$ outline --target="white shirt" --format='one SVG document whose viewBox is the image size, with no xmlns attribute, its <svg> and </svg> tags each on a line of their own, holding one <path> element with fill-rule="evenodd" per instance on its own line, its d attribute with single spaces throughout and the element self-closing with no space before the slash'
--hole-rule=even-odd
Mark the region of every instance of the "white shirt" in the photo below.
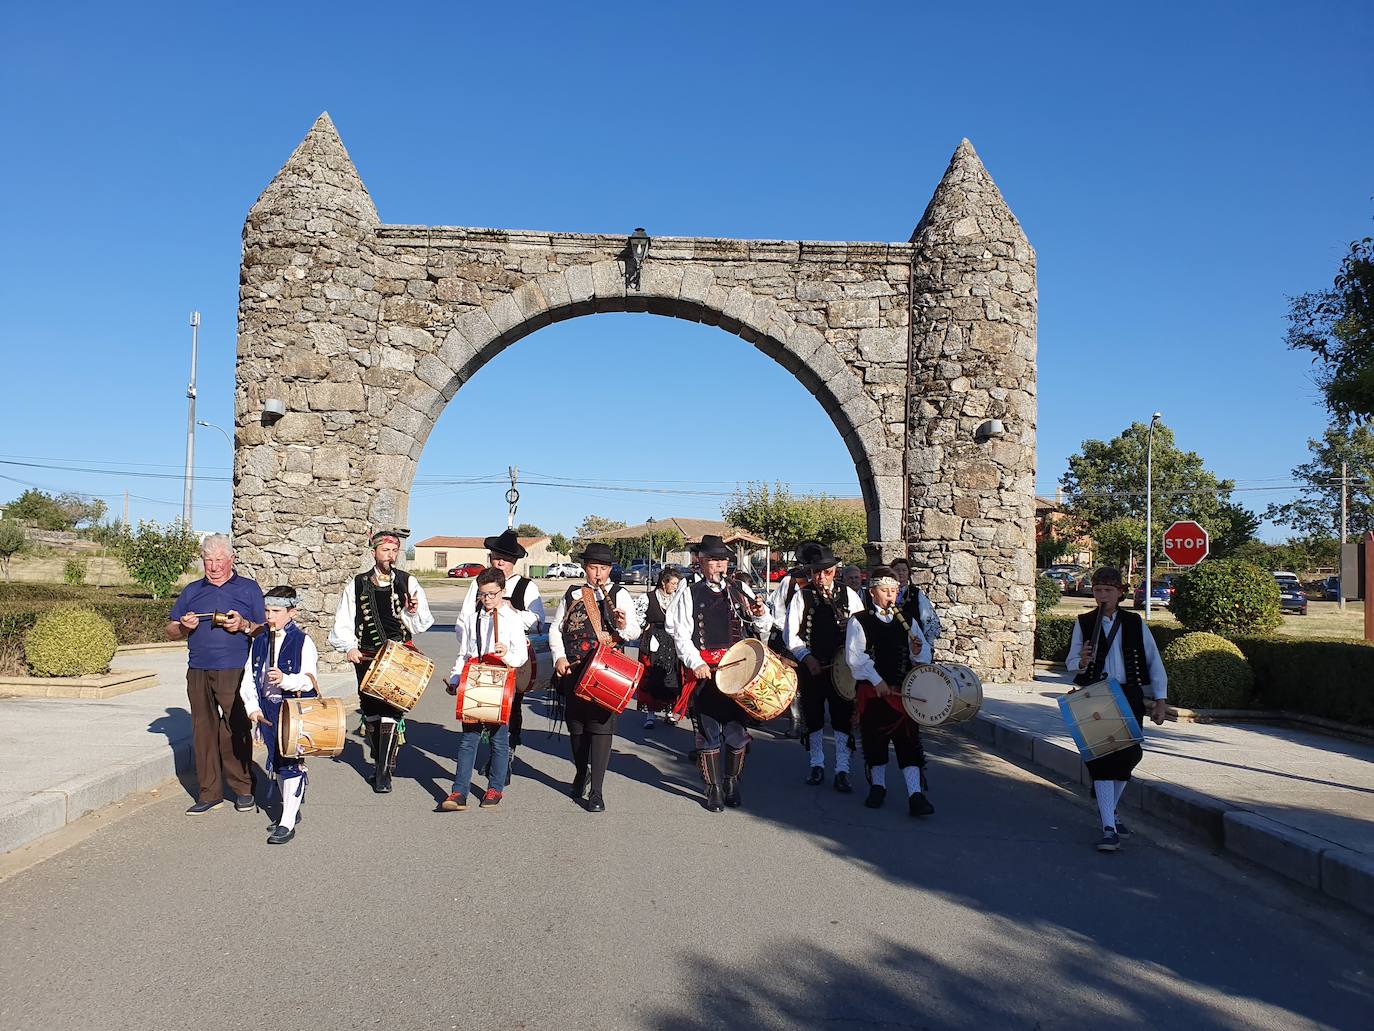
<svg viewBox="0 0 1374 1031">
<path fill-rule="evenodd" d="M 505 644 L 507 651 L 500 658 L 508 667 L 517 668 L 525 665 L 529 657 L 528 643 L 524 627 L 523 613 L 514 609 L 504 600 L 493 614 L 482 611 L 465 612 L 460 615 L 458 634 L 459 648 L 449 679 L 451 681 L 460 674 L 467 659 L 492 654 L 497 643 Z"/>
<path fill-rule="evenodd" d="M 867 652 L 867 638 L 861 621 L 852 618 L 846 627 L 845 646 L 845 656 L 846 662 L 856 680 L 864 680 L 876 685 L 883 678 L 878 674 L 872 658 Z M 931 646 L 917 625 L 913 623 L 909 625 L 910 655 L 914 663 L 926 664 L 931 662 L 932 654 Z M 878 620 L 884 623 L 891 623 L 894 618 L 891 614 L 875 610 L 874 614 Z M 899 689 L 901 685 L 887 684 L 892 688 Z"/>
<path fill-rule="evenodd" d="M 316 687 L 318 678 L 318 649 L 308 634 L 304 638 L 300 660 L 302 669 L 297 673 L 284 675 L 280 686 L 284 695 L 299 694 Z M 251 649 L 245 665 L 239 693 L 248 714 L 263 711 L 252 667 Z M 263 633 L 270 633 L 270 628 L 264 628 Z"/>
<path fill-rule="evenodd" d="M 675 593 L 666 614 L 665 629 L 673 639 L 681 661 L 689 670 L 705 664 L 692 638 L 695 625 L 695 616 L 691 585 L 683 585 Z M 766 640 L 773 625 L 773 619 L 766 606 L 763 615 L 751 618 L 752 626 L 761 639 Z M 726 587 L 726 580 L 704 581 L 712 592 L 718 593 Z M 752 589 L 749 585 L 735 583 L 739 590 L 752 601 L 756 598 Z"/>
<path fill-rule="evenodd" d="M 1167 695 L 1167 675 L 1148 625 L 1142 619 L 1142 633 L 1144 650 L 1149 670 L 1150 684 L 1146 686 L 1156 700 L 1164 700 Z M 1124 683 L 1126 678 L 1126 673 L 1122 647 L 1122 633 L 1118 631 L 1112 640 L 1103 669 L 1103 676 Z M 1066 666 L 1070 673 L 1080 671 L 1080 653 L 1084 642 L 1080 622 L 1075 619 Z M 1119 612 L 1110 617 L 1104 616 L 1101 622 L 1101 633 L 1111 636 Z"/>
<path fill-rule="evenodd" d="M 523 629 L 527 635 L 539 633 L 547 620 L 545 608 L 537 586 L 532 579 L 527 579 L 523 600 L 525 606 L 523 610 L 513 610 L 512 615 L 522 621 Z M 455 626 L 455 630 L 460 650 L 463 648 L 464 616 L 476 612 L 478 605 L 476 580 L 474 579 L 470 586 L 462 604 L 460 616 Z M 506 581 L 503 595 L 507 599 L 513 598 L 518 575 L 512 574 Z"/>
<path fill-rule="evenodd" d="M 784 631 L 784 643 L 796 661 L 801 662 L 810 654 L 810 649 L 806 641 L 802 638 L 804 606 L 804 590 L 798 590 L 789 605 Z M 836 607 L 847 617 L 863 610 L 864 606 L 857 593 L 848 587 L 836 584 L 834 590 Z M 829 663 L 830 657 L 824 656 L 820 661 Z"/>
<path fill-rule="evenodd" d="M 618 629 L 615 625 L 603 626 L 603 629 L 621 642 L 631 642 L 641 634 L 641 623 L 633 597 L 628 590 L 622 589 L 615 591 L 614 609 L 625 614 L 625 626 Z M 559 659 L 567 659 L 562 632 L 568 613 L 568 598 L 566 591 L 556 611 L 549 635 L 550 653 L 555 664 Z M 609 584 L 604 588 L 593 589 L 597 602 L 601 601 L 615 585 Z M 580 599 L 580 590 L 573 596 Z M 590 588 L 591 584 L 584 584 L 580 586 Z"/>
<path fill-rule="evenodd" d="M 329 644 L 340 652 L 346 652 L 360 647 L 356 633 L 356 619 L 353 581 L 351 577 L 344 587 L 336 610 L 334 624 L 328 638 Z M 427 630 L 435 623 L 423 587 L 417 578 L 411 575 L 409 579 L 411 596 L 416 598 L 418 605 L 416 612 L 412 614 L 403 606 L 399 617 L 413 637 Z"/>
</svg>

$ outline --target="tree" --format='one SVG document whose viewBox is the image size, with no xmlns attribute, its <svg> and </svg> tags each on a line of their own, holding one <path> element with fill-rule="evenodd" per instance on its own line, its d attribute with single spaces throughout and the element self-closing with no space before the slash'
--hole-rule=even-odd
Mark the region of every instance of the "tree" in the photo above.
<svg viewBox="0 0 1374 1031">
<path fill-rule="evenodd" d="M 864 509 L 824 495 L 813 498 L 803 498 L 817 509 L 818 514 L 815 539 L 831 547 L 835 554 L 844 561 L 853 564 L 862 564 L 865 558 L 864 544 L 867 539 L 867 517 Z"/>
<path fill-rule="evenodd" d="M 13 557 L 23 551 L 27 542 L 22 526 L 17 521 L 7 518 L 0 521 L 0 566 L 3 566 L 5 581 L 10 582 L 10 564 Z"/>
<path fill-rule="evenodd" d="M 580 548 L 591 542 L 605 539 L 604 535 L 609 531 L 623 529 L 627 525 L 623 522 L 594 515 L 587 515 L 578 526 L 575 535 L 575 545 Z"/>
<path fill-rule="evenodd" d="M 70 529 L 66 514 L 58 503 L 56 499 L 40 490 L 29 488 L 16 499 L 5 506 L 6 517 L 23 523 L 30 524 L 40 529 L 57 531 Z"/>
<path fill-rule="evenodd" d="M 1364 424 L 1346 430 L 1335 424 L 1326 430 L 1321 440 L 1309 439 L 1308 446 L 1312 459 L 1292 469 L 1292 476 L 1304 484 L 1297 499 L 1287 503 L 1269 505 L 1263 517 L 1281 526 L 1286 526 L 1306 537 L 1335 537 L 1339 535 L 1339 523 L 1342 461 L 1346 461 L 1348 474 L 1352 480 L 1348 490 L 1348 532 L 1359 538 L 1368 530 L 1374 530 L 1374 430 Z"/>
<path fill-rule="evenodd" d="M 1291 299 L 1286 340 L 1290 349 L 1310 351 L 1318 368 L 1316 380 L 1328 409 L 1338 422 L 1364 422 L 1374 416 L 1374 238 L 1368 237 L 1352 242 L 1329 290 L 1307 293 Z"/>
<path fill-rule="evenodd" d="M 1261 522 L 1260 517 L 1242 506 L 1228 501 L 1221 504 L 1223 518 L 1218 521 L 1218 530 L 1214 532 L 1209 531 L 1209 555 L 1214 558 L 1228 558 L 1234 556 L 1239 548 L 1254 539 Z"/>
<path fill-rule="evenodd" d="M 117 543 L 116 548 L 130 575 L 139 585 L 149 590 L 155 600 L 167 595 L 199 551 L 199 541 L 195 535 L 178 520 L 164 529 L 155 522 L 140 522 L 136 533 L 126 532 Z"/>
<path fill-rule="evenodd" d="M 532 523 L 521 523 L 514 527 L 514 531 L 517 537 L 541 537 L 546 536 L 545 532 L 539 527 Z"/>
<path fill-rule="evenodd" d="M 731 524 L 763 538 L 771 544 L 790 546 L 806 539 L 817 539 L 820 527 L 821 513 L 819 508 L 807 503 L 806 499 L 793 497 L 788 488 L 779 482 L 770 487 L 765 482 L 750 482 L 745 487 L 737 489 L 731 500 L 721 507 L 722 517 Z"/>
<path fill-rule="evenodd" d="M 1053 564 L 1069 551 L 1070 546 L 1069 542 L 1060 538 L 1055 535 L 1053 526 L 1049 526 L 1036 542 L 1036 558 L 1037 568 L 1045 568 Z"/>
<path fill-rule="evenodd" d="M 1097 552 L 1101 564 L 1127 568 L 1133 557 L 1143 558 L 1145 542 L 1144 521 L 1126 517 L 1120 517 L 1101 524 L 1092 532 Z"/>
<path fill-rule="evenodd" d="M 562 533 L 555 533 L 550 536 L 549 546 L 552 551 L 558 554 L 569 555 L 573 543 Z"/>
<path fill-rule="evenodd" d="M 1070 457 L 1068 470 L 1061 479 L 1074 534 L 1098 538 L 1101 527 L 1114 520 L 1132 519 L 1140 526 L 1140 545 L 1136 552 L 1143 555 L 1148 424 L 1136 422 L 1111 441 L 1085 440 L 1080 453 Z M 1206 469 L 1198 453 L 1177 449 L 1172 431 L 1162 424 L 1155 427 L 1153 449 L 1153 513 L 1152 543 L 1156 562 L 1162 555 L 1162 533 L 1174 520 L 1195 519 L 1215 538 L 1224 538 L 1234 547 L 1253 515 L 1229 500 L 1235 481 L 1222 480 Z M 1117 544 L 1121 543 L 1119 527 L 1114 529 Z"/>
<path fill-rule="evenodd" d="M 71 493 L 63 493 L 56 498 L 55 502 L 67 523 L 67 529 L 79 529 L 84 523 L 88 528 L 99 525 L 107 510 L 107 504 L 102 499 Z"/>
</svg>

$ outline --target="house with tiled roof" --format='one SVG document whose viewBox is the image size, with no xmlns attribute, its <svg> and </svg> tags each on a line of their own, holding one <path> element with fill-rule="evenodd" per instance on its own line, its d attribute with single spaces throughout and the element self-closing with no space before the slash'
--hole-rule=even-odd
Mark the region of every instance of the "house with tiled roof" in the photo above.
<svg viewBox="0 0 1374 1031">
<path fill-rule="evenodd" d="M 409 570 L 418 573 L 445 571 L 452 567 L 468 563 L 486 564 L 488 555 L 484 544 L 485 536 L 440 536 L 428 537 L 415 543 L 415 558 L 409 562 Z M 570 561 L 568 554 L 552 550 L 549 536 L 523 537 L 517 538 L 528 554 L 516 564 L 516 573 L 527 576 L 539 576 L 550 564 Z"/>
</svg>

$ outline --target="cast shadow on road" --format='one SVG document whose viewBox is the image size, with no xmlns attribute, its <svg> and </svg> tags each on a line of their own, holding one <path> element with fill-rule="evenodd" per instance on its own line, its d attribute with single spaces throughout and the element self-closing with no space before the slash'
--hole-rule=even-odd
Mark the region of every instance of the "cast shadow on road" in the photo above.
<svg viewBox="0 0 1374 1031">
<path fill-rule="evenodd" d="M 165 737 L 168 749 L 173 753 L 178 779 L 190 798 L 195 799 L 199 798 L 199 787 L 196 777 L 192 744 L 192 723 L 189 710 L 179 707 L 168 707 L 163 715 L 155 718 L 148 724 L 147 733 Z"/>
</svg>

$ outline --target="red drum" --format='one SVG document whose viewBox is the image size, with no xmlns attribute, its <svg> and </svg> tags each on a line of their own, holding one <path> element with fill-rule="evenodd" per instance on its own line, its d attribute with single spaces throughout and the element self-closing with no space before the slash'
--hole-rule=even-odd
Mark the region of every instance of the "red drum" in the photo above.
<svg viewBox="0 0 1374 1031">
<path fill-rule="evenodd" d="M 456 687 L 456 716 L 465 723 L 506 724 L 510 720 L 516 685 L 516 670 L 506 666 L 493 656 L 479 658 L 469 658 L 465 663 Z"/>
<path fill-rule="evenodd" d="M 624 711 L 633 699 L 644 670 L 638 662 L 611 648 L 601 645 L 597 650 L 584 671 L 574 691 L 576 697 L 592 702 L 611 712 L 618 714 Z"/>
</svg>

